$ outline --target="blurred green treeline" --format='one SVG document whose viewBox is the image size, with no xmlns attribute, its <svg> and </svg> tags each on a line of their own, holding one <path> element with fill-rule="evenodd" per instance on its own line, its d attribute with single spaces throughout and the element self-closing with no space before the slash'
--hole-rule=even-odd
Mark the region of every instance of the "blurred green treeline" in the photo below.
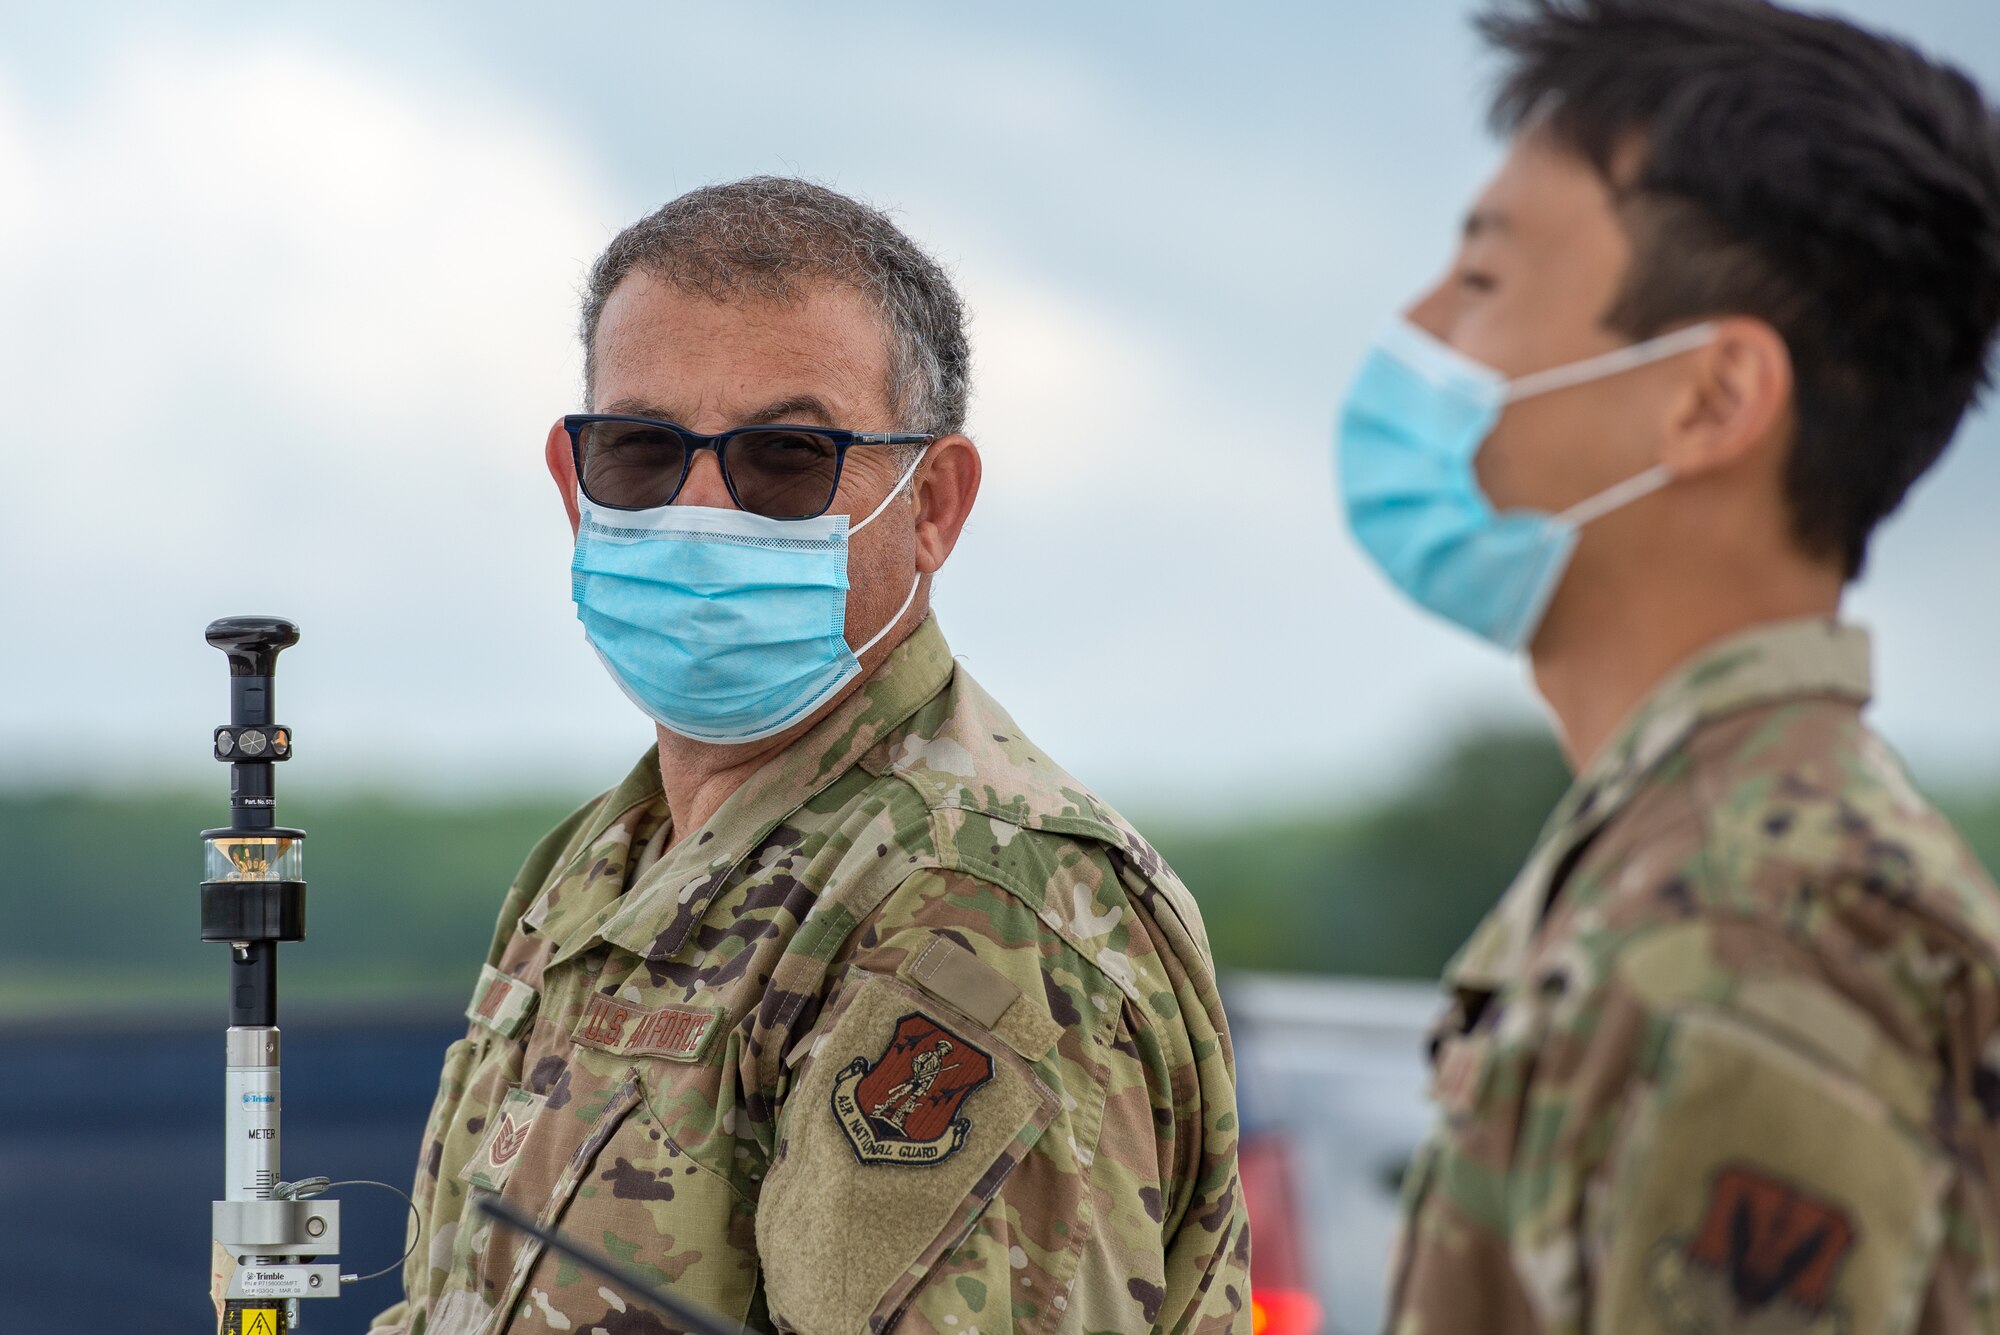
<svg viewBox="0 0 2000 1335">
<path fill-rule="evenodd" d="M 1375 803 L 1334 809 L 1250 812 L 1229 819 L 1155 819 L 1132 813 L 1196 893 L 1224 968 L 1431 978 L 1508 883 L 1568 780 L 1564 765 L 1544 735 L 1491 730 L 1462 737 L 1405 787 Z M 201 829 L 224 819 L 219 792 L 128 795 L 0 792 L 0 1013 L 220 1003 L 222 952 L 194 940 Z M 468 995 L 502 894 L 532 843 L 569 810 L 567 799 L 441 804 L 385 795 L 300 796 L 286 798 L 284 818 L 308 830 L 309 936 L 283 956 L 289 999 L 439 1002 Z M 2000 866 L 2000 789 L 1937 794 L 1989 867 Z"/>
</svg>

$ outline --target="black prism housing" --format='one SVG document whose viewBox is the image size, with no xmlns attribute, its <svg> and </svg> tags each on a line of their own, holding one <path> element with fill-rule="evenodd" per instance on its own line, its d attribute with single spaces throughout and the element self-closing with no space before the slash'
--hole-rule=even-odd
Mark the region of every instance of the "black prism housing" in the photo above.
<svg viewBox="0 0 2000 1335">
<path fill-rule="evenodd" d="M 229 943 L 231 950 L 230 1018 L 232 1026 L 273 1026 L 276 1022 L 276 946 L 304 939 L 306 883 L 299 877 L 302 831 L 277 827 L 272 765 L 292 755 L 292 729 L 275 724 L 274 674 L 279 653 L 299 642 L 299 628 L 288 620 L 267 615 L 217 619 L 206 627 L 205 640 L 227 656 L 230 676 L 230 719 L 213 732 L 214 757 L 231 765 L 231 821 L 229 827 L 203 832 L 211 861 L 210 878 L 201 883 L 201 939 Z"/>
</svg>

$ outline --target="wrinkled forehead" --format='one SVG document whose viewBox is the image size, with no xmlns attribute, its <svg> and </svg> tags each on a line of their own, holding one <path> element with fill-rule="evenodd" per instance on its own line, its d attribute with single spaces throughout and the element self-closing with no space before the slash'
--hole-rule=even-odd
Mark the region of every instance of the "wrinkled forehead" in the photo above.
<svg viewBox="0 0 2000 1335">
<path fill-rule="evenodd" d="M 845 420 L 824 422 L 853 429 L 888 429 L 891 412 L 890 351 L 886 327 L 876 303 L 855 288 L 833 283 L 798 284 L 783 294 L 761 291 L 723 293 L 685 288 L 642 270 L 623 278 L 606 302 L 594 336 L 589 396 L 594 409 L 641 402 L 680 413 L 670 419 L 697 429 L 712 428 L 719 418 L 762 412 L 777 403 L 812 404 Z M 772 418 L 741 416 L 723 426 Z"/>
</svg>

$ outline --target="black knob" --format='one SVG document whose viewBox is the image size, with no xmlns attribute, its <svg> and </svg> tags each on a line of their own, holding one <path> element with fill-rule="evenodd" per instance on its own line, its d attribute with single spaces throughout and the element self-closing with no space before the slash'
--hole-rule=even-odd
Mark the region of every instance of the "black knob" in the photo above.
<svg viewBox="0 0 2000 1335">
<path fill-rule="evenodd" d="M 207 626 L 205 636 L 208 643 L 224 652 L 228 658 L 231 677 L 269 677 L 274 675 L 277 653 L 299 642 L 299 631 L 295 624 L 282 618 L 263 616 L 242 616 L 218 619 Z"/>
</svg>

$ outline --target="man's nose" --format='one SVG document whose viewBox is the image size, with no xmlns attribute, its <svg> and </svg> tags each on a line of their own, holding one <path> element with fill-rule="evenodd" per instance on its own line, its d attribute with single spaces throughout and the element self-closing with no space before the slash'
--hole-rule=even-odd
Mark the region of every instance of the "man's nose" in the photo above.
<svg viewBox="0 0 2000 1335">
<path fill-rule="evenodd" d="M 715 452 L 705 449 L 697 451 L 691 464 L 689 474 L 674 504 L 699 506 L 724 509 L 737 508 L 730 495 Z"/>
<path fill-rule="evenodd" d="M 1442 340 L 1446 340 L 1450 321 L 1450 285 L 1448 279 L 1441 279 L 1405 309 L 1404 317 L 1409 323 Z"/>
</svg>

